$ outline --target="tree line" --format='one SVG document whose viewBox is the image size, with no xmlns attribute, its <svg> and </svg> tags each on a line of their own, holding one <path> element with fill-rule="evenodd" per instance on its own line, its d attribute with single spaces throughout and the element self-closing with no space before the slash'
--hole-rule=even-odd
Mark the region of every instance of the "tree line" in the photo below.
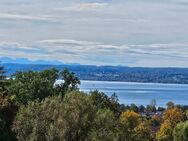
<svg viewBox="0 0 188 141">
<path fill-rule="evenodd" d="M 16 72 L 10 79 L 6 79 L 2 65 L 0 69 L 0 141 L 188 141 L 188 113 L 187 108 L 179 105 L 175 105 L 171 102 L 169 102 L 166 109 L 162 108 L 155 108 L 155 101 L 146 107 L 142 106 L 137 106 L 134 104 L 127 106 L 118 103 L 118 97 L 114 94 L 110 97 L 99 91 L 92 91 L 88 93 L 81 92 L 78 88 L 80 81 L 74 74 L 66 69 L 62 71 L 51 69 L 38 72 L 31 71 L 23 72 Z M 145 111 L 156 113 L 156 111 L 161 111 L 162 115 L 155 114 L 148 116 L 143 116 L 142 113 L 147 112 Z M 63 79 L 63 83 L 59 85 L 55 85 L 56 80 L 60 78 Z"/>
<path fill-rule="evenodd" d="M 5 74 L 10 75 L 14 73 L 18 70 L 26 71 L 31 70 L 36 71 L 40 71 L 54 67 L 59 70 L 63 70 L 63 69 L 67 68 L 73 72 L 82 80 L 89 80 L 108 81 L 113 81 L 134 82 L 141 82 L 148 83 L 146 82 L 153 83 L 169 83 L 184 84 L 188 84 L 188 68 L 154 68 L 134 67 L 113 66 L 101 66 L 81 65 L 48 65 L 28 64 L 3 64 L 6 68 L 7 72 Z"/>
</svg>

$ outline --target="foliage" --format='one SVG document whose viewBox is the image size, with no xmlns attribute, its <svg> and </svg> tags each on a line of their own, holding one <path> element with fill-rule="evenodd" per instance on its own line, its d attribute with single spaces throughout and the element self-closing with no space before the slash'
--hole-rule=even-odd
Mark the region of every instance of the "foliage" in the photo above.
<svg viewBox="0 0 188 141">
<path fill-rule="evenodd" d="M 156 107 L 152 105 L 147 105 L 146 110 L 146 111 L 151 112 L 156 112 Z"/>
<path fill-rule="evenodd" d="M 170 120 L 169 122 L 168 120 L 164 122 L 161 126 L 159 131 L 157 132 L 156 136 L 156 140 L 161 141 L 172 141 L 173 139 L 172 135 L 173 127 L 170 122 Z"/>
<path fill-rule="evenodd" d="M 64 70 L 61 72 L 60 71 L 60 76 L 59 76 L 64 82 L 62 84 L 58 85 L 56 85 L 56 90 L 60 95 L 64 95 L 66 91 L 70 90 L 68 91 L 78 90 L 78 86 L 80 83 L 80 79 L 79 81 L 78 77 L 75 77 L 75 74 L 71 72 L 70 73 L 68 69 L 66 69 Z"/>
<path fill-rule="evenodd" d="M 182 110 L 177 108 L 171 108 L 173 109 L 169 109 L 164 112 L 163 116 L 163 120 L 165 121 L 169 121 L 172 125 L 176 125 L 177 123 L 183 121 L 184 119 L 184 115 Z"/>
<path fill-rule="evenodd" d="M 126 139 L 126 141 L 132 141 L 132 137 L 134 128 L 138 127 L 137 126 L 140 122 L 140 118 L 139 114 L 138 114 L 133 111 L 129 111 L 129 110 L 125 112 L 124 112 L 120 115 L 119 122 L 119 140 L 122 141 Z"/>
<path fill-rule="evenodd" d="M 15 140 L 13 133 L 11 131 L 11 126 L 17 111 L 17 106 L 15 104 L 15 97 L 13 96 L 6 96 L 2 94 L 0 94 L 0 140 L 3 141 L 11 141 Z"/>
<path fill-rule="evenodd" d="M 5 90 L 5 87 L 6 83 L 5 78 L 6 78 L 4 74 L 5 74 L 5 72 L 4 68 L 1 64 L 1 61 L 0 63 L 0 91 L 2 94 Z"/>
<path fill-rule="evenodd" d="M 173 141 L 188 141 L 188 121 L 186 122 L 182 122 L 178 124 L 175 128 L 173 132 L 173 139 L 174 137 Z"/>
<path fill-rule="evenodd" d="M 114 112 L 115 116 L 119 116 L 121 111 L 121 107 L 119 103 L 118 104 L 118 99 L 116 95 L 117 94 L 114 94 L 110 97 L 109 97 L 103 93 L 96 90 L 97 91 L 94 91 L 90 92 L 91 98 L 93 102 L 93 104 L 97 106 L 97 108 L 105 109 L 109 109 Z"/>
<path fill-rule="evenodd" d="M 134 128 L 132 137 L 132 141 L 152 141 L 154 137 L 153 137 L 151 128 L 150 127 L 148 123 L 146 122 L 141 122 L 138 126 Z"/>
<path fill-rule="evenodd" d="M 175 108 L 171 108 L 167 110 L 166 110 L 163 115 L 163 121 L 164 121 L 161 125 L 160 129 L 157 133 L 156 135 L 156 139 L 160 141 L 171 141 L 173 140 L 173 136 L 172 135 L 174 127 L 180 122 L 184 120 L 184 115 L 181 109 Z"/>
<path fill-rule="evenodd" d="M 176 105 L 172 102 L 168 102 L 166 105 L 168 110 L 169 109 L 176 107 L 174 106 Z"/>
<path fill-rule="evenodd" d="M 139 108 L 134 104 L 131 104 L 130 106 L 130 110 L 138 113 L 139 112 Z"/>
<path fill-rule="evenodd" d="M 46 70 L 39 72 L 27 71 L 29 72 L 18 72 L 14 75 L 14 79 L 12 79 L 12 82 L 8 89 L 10 94 L 15 94 L 17 99 L 17 102 L 21 104 L 25 104 L 25 105 L 30 101 L 37 99 L 40 101 L 44 99 L 49 96 L 51 96 L 55 94 L 59 94 L 64 95 L 65 92 L 70 89 L 71 90 L 75 90 L 80 82 L 77 77 L 75 77 L 73 73 L 72 73 L 67 70 L 63 70 L 65 71 L 59 73 L 61 74 L 60 76 L 62 76 L 64 81 L 61 85 L 58 85 L 54 86 L 54 85 L 56 81 L 59 77 L 58 71 L 55 69 L 49 69 L 51 70 Z"/>
<path fill-rule="evenodd" d="M 145 112 L 146 108 L 142 105 L 141 104 L 138 108 L 138 111 L 141 113 Z"/>
<path fill-rule="evenodd" d="M 119 128 L 118 126 L 119 132 L 119 136 L 118 140 L 121 141 L 150 141 L 154 140 L 154 138 L 149 121 L 145 119 L 142 119 L 140 115 L 137 113 L 133 111 L 128 110 L 128 111 L 122 113 L 119 119 Z"/>
<path fill-rule="evenodd" d="M 165 112 L 163 111 L 167 110 L 163 107 L 158 107 L 158 109 L 157 110 L 161 112 Z"/>
<path fill-rule="evenodd" d="M 155 127 L 157 127 L 161 125 L 162 121 L 162 120 L 161 116 L 157 115 L 154 115 L 152 116 L 150 121 L 152 126 Z"/>
<path fill-rule="evenodd" d="M 120 117 L 120 123 L 123 124 L 128 124 L 128 127 L 132 128 L 136 127 L 139 123 L 140 119 L 140 115 L 132 111 L 125 111 L 127 112 L 123 112 Z"/>
<path fill-rule="evenodd" d="M 186 120 L 188 120 L 188 110 L 185 111 Z"/>
<path fill-rule="evenodd" d="M 175 105 L 171 102 L 167 103 L 167 109 L 160 107 L 156 110 L 156 100 L 152 100 L 150 105 L 146 107 L 133 104 L 127 106 L 119 104 L 117 95 L 113 94 L 110 98 L 104 93 L 97 91 L 92 91 L 88 94 L 79 91 L 78 86 L 81 83 L 74 73 L 65 70 L 61 72 L 55 69 L 51 69 L 38 72 L 29 71 L 27 72 L 17 72 L 11 80 L 2 79 L 0 85 L 0 141 L 16 141 L 16 137 L 18 141 L 155 141 L 187 141 L 188 131 L 188 123 L 184 121 L 188 119 L 187 106 Z M 59 85 L 53 85 L 57 79 L 62 79 L 63 83 Z M 159 115 L 156 111 L 160 111 Z"/>
<path fill-rule="evenodd" d="M 99 141 L 116 141 L 117 139 L 117 131 L 116 126 L 117 122 L 112 111 L 108 109 L 99 109 L 96 114 L 94 121 L 94 122 L 91 128 L 93 129 L 89 132 L 89 135 L 88 140 Z"/>
<path fill-rule="evenodd" d="M 76 92 L 66 93 L 66 95 L 63 101 L 61 96 L 48 98 L 44 101 L 40 102 L 32 102 L 26 107 L 22 107 L 19 111 L 15 121 L 13 130 L 17 133 L 18 140 L 23 141 L 27 140 L 44 141 L 52 140 L 63 141 L 80 141 L 87 137 L 91 126 L 95 116 L 96 110 L 88 96 L 82 93 Z"/>
<path fill-rule="evenodd" d="M 1 65 L 1 61 L 0 64 L 0 81 L 4 79 L 5 78 L 4 74 L 5 74 L 4 66 Z"/>
<path fill-rule="evenodd" d="M 42 100 L 43 99 L 46 97 L 53 95 L 54 89 L 54 84 L 58 76 L 58 74 L 57 70 L 53 69 L 49 70 L 47 70 L 40 72 L 35 72 L 31 71 L 25 72 L 17 72 L 12 80 L 12 82 L 9 88 L 9 92 L 12 94 L 15 94 L 17 99 L 18 103 L 25 104 L 29 103 L 28 102 L 28 101 L 32 101 L 36 99 Z"/>
</svg>

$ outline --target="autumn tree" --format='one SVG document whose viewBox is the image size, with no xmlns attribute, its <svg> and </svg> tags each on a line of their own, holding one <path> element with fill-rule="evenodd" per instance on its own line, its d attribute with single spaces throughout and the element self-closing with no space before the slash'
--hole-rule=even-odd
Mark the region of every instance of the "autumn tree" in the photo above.
<svg viewBox="0 0 188 141">
<path fill-rule="evenodd" d="M 161 125 L 160 129 L 156 134 L 156 139 L 159 141 L 171 141 L 173 140 L 173 136 L 172 135 L 174 127 L 180 122 L 184 120 L 184 115 L 181 109 L 175 108 L 170 108 L 164 112 L 163 117 L 163 123 Z"/>
<path fill-rule="evenodd" d="M 178 108 L 171 108 L 173 109 L 169 109 L 164 112 L 163 116 L 163 120 L 166 121 L 170 121 L 171 124 L 176 125 L 177 123 L 182 121 L 183 119 L 184 121 L 184 115 L 182 110 Z"/>
<path fill-rule="evenodd" d="M 140 122 L 140 115 L 134 112 L 135 111 L 131 111 L 127 110 L 129 111 L 124 112 L 120 115 L 119 122 L 119 140 L 122 141 L 126 139 L 126 141 L 132 141 L 132 136 L 134 128 L 138 127 L 137 126 Z"/>
<path fill-rule="evenodd" d="M 142 122 L 135 127 L 132 134 L 132 141 L 152 141 L 154 140 L 154 136 L 150 126 L 148 122 L 146 121 L 144 121 Z"/>
</svg>

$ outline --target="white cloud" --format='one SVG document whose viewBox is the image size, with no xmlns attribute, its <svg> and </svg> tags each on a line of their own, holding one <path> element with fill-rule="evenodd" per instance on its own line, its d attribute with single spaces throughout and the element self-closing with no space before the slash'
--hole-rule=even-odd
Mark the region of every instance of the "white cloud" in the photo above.
<svg viewBox="0 0 188 141">
<path fill-rule="evenodd" d="M 48 50 L 52 52 L 54 51 L 58 52 L 65 51 L 65 50 L 70 52 L 81 53 L 87 53 L 89 54 L 91 52 L 98 53 L 103 52 L 105 55 L 105 52 L 117 53 L 122 54 L 130 53 L 139 54 L 147 54 L 163 56 L 163 55 L 171 57 L 184 57 L 188 58 L 188 44 L 184 43 L 185 44 L 179 43 L 159 44 L 131 45 L 116 45 L 106 44 L 98 42 L 93 42 L 76 40 L 66 39 L 53 39 L 51 40 L 45 40 L 39 41 L 37 42 L 41 48 L 48 48 Z"/>
<path fill-rule="evenodd" d="M 38 41 L 38 43 L 47 44 L 58 44 L 56 45 L 60 44 L 58 45 L 65 44 L 70 44 L 85 45 L 97 45 L 101 43 L 97 42 L 93 42 L 85 41 L 81 41 L 69 39 L 52 39 L 50 40 L 46 40 Z"/>
<path fill-rule="evenodd" d="M 104 44 L 99 42 L 83 41 L 78 40 L 66 39 L 55 39 L 53 40 L 46 40 L 38 41 L 40 47 L 43 48 L 48 48 L 48 50 L 52 52 L 52 51 L 56 51 L 56 52 L 60 51 L 61 53 L 62 49 L 64 52 L 65 50 L 73 53 L 82 53 L 80 54 L 86 53 L 90 54 L 92 52 L 96 53 L 103 52 L 107 51 L 105 52 L 117 51 L 118 49 L 118 51 L 129 48 L 125 45 L 121 46 L 112 45 L 108 44 Z"/>
<path fill-rule="evenodd" d="M 177 59 L 182 58 L 188 58 L 188 44 L 186 43 L 182 44 L 184 43 L 171 43 L 167 44 L 154 44 L 138 45 L 130 45 L 132 51 L 138 52 L 138 53 L 142 54 L 146 53 L 144 54 L 158 55 L 163 56 L 176 57 Z"/>
<path fill-rule="evenodd" d="M 62 8 L 57 8 L 54 10 L 61 11 L 65 11 L 74 12 L 85 11 L 89 11 L 98 10 L 104 8 L 108 6 L 108 3 L 79 3 L 81 4 L 77 4 L 69 6 Z"/>
<path fill-rule="evenodd" d="M 46 21 L 51 20 L 51 19 L 44 15 L 42 16 L 36 16 L 28 15 L 24 14 L 26 15 L 22 14 L 16 14 L 4 13 L 0 13 L 0 19 L 4 19 L 8 20 L 6 19 L 11 20 L 34 20 L 41 21 L 45 20 Z"/>
<path fill-rule="evenodd" d="M 138 66 L 136 65 L 145 66 L 161 66 L 165 66 L 168 59 L 174 61 L 169 63 L 169 66 L 173 66 L 175 61 L 182 65 L 184 61 L 188 59 L 188 44 L 181 44 L 175 43 L 163 44 L 129 45 L 114 45 L 97 42 L 76 40 L 70 39 L 50 39 L 48 40 L 43 40 L 35 42 L 35 44 L 31 45 L 24 45 L 19 43 L 11 42 L 0 42 L 0 51 L 1 49 L 0 56 L 21 57 L 25 57 L 34 60 L 56 60 L 68 63 L 94 64 L 97 65 L 116 65 L 121 64 L 133 66 Z M 160 63 L 158 62 L 160 59 Z M 146 63 L 149 62 L 149 64 Z"/>
<path fill-rule="evenodd" d="M 15 42 L 8 42 L 2 41 L 4 42 L 0 42 L 0 49 L 9 50 L 16 50 L 14 51 L 19 50 L 23 51 L 22 50 L 32 51 L 36 51 L 39 49 L 32 47 L 28 47 L 19 43 Z"/>
</svg>

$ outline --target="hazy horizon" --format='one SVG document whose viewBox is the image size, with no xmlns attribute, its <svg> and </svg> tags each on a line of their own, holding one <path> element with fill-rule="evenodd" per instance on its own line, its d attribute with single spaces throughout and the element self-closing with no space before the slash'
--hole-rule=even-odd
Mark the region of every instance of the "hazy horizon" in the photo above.
<svg viewBox="0 0 188 141">
<path fill-rule="evenodd" d="M 9 57 L 13 59 L 26 58 L 33 61 L 38 60 L 67 63 L 74 63 L 92 65 L 105 65 L 116 66 L 118 65 L 134 67 L 188 67 L 188 18 L 188 2 L 185 0 L 101 0 L 52 0 L 0 0 L 0 57 Z"/>
</svg>

